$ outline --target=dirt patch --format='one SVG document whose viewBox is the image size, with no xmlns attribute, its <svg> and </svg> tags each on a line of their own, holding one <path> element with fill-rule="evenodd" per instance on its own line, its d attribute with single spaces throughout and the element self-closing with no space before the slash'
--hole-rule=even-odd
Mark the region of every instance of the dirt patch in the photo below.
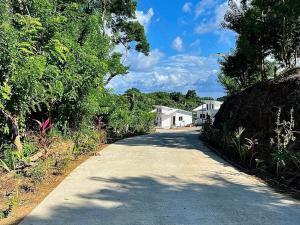
<svg viewBox="0 0 300 225">
<path fill-rule="evenodd" d="M 29 214 L 43 199 L 65 179 L 74 169 L 91 157 L 96 155 L 108 145 L 102 145 L 94 151 L 88 153 L 88 154 L 80 156 L 76 159 L 71 160 L 61 173 L 52 173 L 47 175 L 40 183 L 34 184 L 31 179 L 22 176 L 17 174 L 0 174 L 0 208 L 11 204 L 15 204 L 8 218 L 0 219 L 0 225 L 12 225 L 19 224 L 25 216 Z M 59 149 L 67 149 L 66 146 L 60 144 L 60 146 L 53 146 Z M 19 199 L 13 199 L 17 197 Z M 62 152 L 58 153 L 61 154 Z"/>
<path fill-rule="evenodd" d="M 222 153 L 232 160 L 240 163 L 244 166 L 254 170 L 260 168 L 260 174 L 263 170 L 263 175 L 270 174 L 274 179 L 290 188 L 294 188 L 300 191 L 300 163 L 299 159 L 300 153 L 300 116 L 300 70 L 292 70 L 284 75 L 273 80 L 258 83 L 246 89 L 238 94 L 228 97 L 217 114 L 212 128 L 210 137 L 208 137 L 210 144 L 219 149 L 221 149 Z M 280 120 L 279 125 L 283 121 L 293 121 L 294 124 L 293 133 L 296 139 L 288 147 L 289 156 L 276 152 L 276 147 L 271 146 L 271 138 L 276 140 L 276 131 L 277 127 L 276 122 L 280 115 Z M 258 142 L 252 150 L 250 160 L 243 160 L 232 150 L 236 148 L 229 143 L 239 127 L 246 129 L 242 133 L 241 140 L 247 138 Z M 279 168 L 278 163 L 281 158 L 284 163 Z M 294 116 L 291 120 L 291 114 Z M 274 153 L 277 154 L 275 159 Z M 281 113 L 278 112 L 281 108 Z"/>
</svg>

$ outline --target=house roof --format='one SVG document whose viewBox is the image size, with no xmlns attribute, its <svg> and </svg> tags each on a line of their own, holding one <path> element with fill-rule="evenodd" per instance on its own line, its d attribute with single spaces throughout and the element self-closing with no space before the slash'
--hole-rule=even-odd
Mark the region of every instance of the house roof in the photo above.
<svg viewBox="0 0 300 225">
<path fill-rule="evenodd" d="M 153 106 L 157 108 L 158 107 L 160 107 L 165 109 L 169 109 L 168 110 L 167 112 L 163 112 L 165 113 L 163 114 L 170 115 L 176 112 L 182 112 L 187 114 L 192 115 L 192 112 L 180 109 L 173 108 L 165 106 L 159 105 L 155 105 Z"/>
<path fill-rule="evenodd" d="M 203 103 L 204 104 L 202 104 L 196 108 L 191 111 L 195 112 L 203 109 L 206 109 L 206 104 L 221 104 L 219 105 L 223 104 L 223 102 L 214 100 L 204 100 Z"/>
</svg>

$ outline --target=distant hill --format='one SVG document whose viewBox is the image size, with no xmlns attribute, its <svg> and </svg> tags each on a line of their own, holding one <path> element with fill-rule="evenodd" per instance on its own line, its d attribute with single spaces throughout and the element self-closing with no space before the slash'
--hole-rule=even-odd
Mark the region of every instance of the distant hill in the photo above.
<svg viewBox="0 0 300 225">
<path fill-rule="evenodd" d="M 190 111 L 197 107 L 201 104 L 203 100 L 209 100 L 214 98 L 208 97 L 198 97 L 195 90 L 190 90 L 185 94 L 183 94 L 179 92 L 159 92 L 147 93 L 143 93 L 139 90 L 135 88 L 134 88 L 127 90 L 124 95 L 135 95 L 136 97 L 136 104 L 143 104 L 145 105 L 140 107 L 144 108 L 142 107 L 152 108 L 154 104 L 155 105 L 161 105 L 185 110 Z"/>
</svg>

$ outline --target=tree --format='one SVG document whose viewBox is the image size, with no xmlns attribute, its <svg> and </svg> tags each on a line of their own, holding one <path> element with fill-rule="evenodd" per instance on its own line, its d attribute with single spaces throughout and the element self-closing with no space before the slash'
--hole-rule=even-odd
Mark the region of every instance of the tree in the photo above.
<svg viewBox="0 0 300 225">
<path fill-rule="evenodd" d="M 108 30 L 108 34 L 111 36 L 112 44 L 115 45 L 123 45 L 125 48 L 125 59 L 129 51 L 133 45 L 136 51 L 144 53 L 146 55 L 148 55 L 150 50 L 150 46 L 145 35 L 145 31 L 143 26 L 136 20 L 136 13 L 137 5 L 136 1 L 130 0 L 100 0 L 100 7 L 102 12 L 103 28 L 103 33 Z M 107 84 L 116 76 L 120 74 L 126 74 L 128 68 L 123 66 L 121 61 L 122 55 L 114 53 L 112 54 L 111 65 L 115 65 L 113 70 L 109 71 L 109 75 L 106 84 Z"/>
<path fill-rule="evenodd" d="M 43 118 L 49 117 L 52 122 L 68 122 L 71 129 L 77 129 L 83 121 L 89 120 L 100 109 L 100 100 L 105 94 L 105 86 L 114 76 L 127 74 L 128 68 L 122 64 L 122 55 L 113 51 L 116 44 L 124 44 L 128 47 L 134 45 L 136 50 L 146 54 L 150 51 L 143 27 L 135 19 L 136 2 L 132 0 L 109 0 L 96 1 L 84 0 L 80 1 L 74 0 L 63 0 L 51 1 L 47 0 L 15 1 L 2 0 L 0 6 L 0 123 L 5 125 L 0 132 L 0 137 L 7 133 L 7 125 L 11 137 L 17 148 L 21 151 L 22 147 L 20 140 L 33 114 Z M 112 32 L 112 37 L 103 31 L 109 28 Z"/>
<path fill-rule="evenodd" d="M 186 94 L 186 98 L 188 99 L 192 99 L 197 97 L 197 94 L 195 90 L 188 90 Z"/>
<path fill-rule="evenodd" d="M 263 0 L 241 1 L 240 7 L 235 0 L 229 0 L 229 9 L 224 18 L 223 26 L 232 30 L 237 33 L 236 49 L 230 55 L 226 56 L 221 60 L 222 74 L 219 78 L 221 83 L 231 92 L 236 92 L 237 90 L 234 86 L 236 82 L 238 88 L 241 90 L 259 81 L 263 81 L 275 77 L 278 70 L 277 64 L 281 64 L 281 68 L 289 69 L 294 68 L 297 64 L 297 60 L 299 57 L 300 41 L 299 43 L 300 25 L 300 3 L 296 0 L 281 0 L 277 1 L 271 0 Z M 277 62 L 270 62 L 267 58 L 274 58 Z"/>
</svg>

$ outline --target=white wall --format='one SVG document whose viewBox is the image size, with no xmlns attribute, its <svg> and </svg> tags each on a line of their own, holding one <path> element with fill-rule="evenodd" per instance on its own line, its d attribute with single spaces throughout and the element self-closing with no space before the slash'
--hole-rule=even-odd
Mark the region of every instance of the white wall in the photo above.
<svg viewBox="0 0 300 225">
<path fill-rule="evenodd" d="M 156 110 L 154 110 L 156 113 L 156 119 L 157 127 L 164 128 L 169 129 L 167 128 L 178 127 L 183 127 L 189 125 L 193 123 L 192 118 L 192 113 L 186 112 L 181 110 L 177 110 L 172 108 L 161 106 L 156 106 Z M 173 125 L 173 116 L 176 116 L 175 125 Z M 180 117 L 182 117 L 182 121 L 179 120 Z"/>
<path fill-rule="evenodd" d="M 158 124 L 158 127 L 164 128 L 169 129 L 167 128 L 178 127 L 183 127 L 192 124 L 192 115 L 188 115 L 183 113 L 177 112 L 169 115 L 161 114 L 156 115 L 159 121 L 161 117 L 161 124 Z M 173 116 L 177 117 L 176 118 L 175 122 L 175 126 L 173 126 Z M 182 117 L 182 121 L 179 120 L 180 117 Z"/>
<path fill-rule="evenodd" d="M 164 128 L 170 128 L 171 126 L 171 121 L 172 123 L 171 118 L 171 116 L 170 115 L 166 115 L 162 114 L 160 115 L 162 119 L 162 122 L 161 127 Z"/>
<path fill-rule="evenodd" d="M 172 116 L 176 116 L 176 122 L 175 120 L 176 125 L 174 126 L 178 127 L 182 127 L 192 124 L 192 115 L 189 115 L 185 113 L 183 113 L 179 111 L 175 113 L 176 114 Z M 182 117 L 182 121 L 179 121 L 179 117 Z"/>
</svg>

